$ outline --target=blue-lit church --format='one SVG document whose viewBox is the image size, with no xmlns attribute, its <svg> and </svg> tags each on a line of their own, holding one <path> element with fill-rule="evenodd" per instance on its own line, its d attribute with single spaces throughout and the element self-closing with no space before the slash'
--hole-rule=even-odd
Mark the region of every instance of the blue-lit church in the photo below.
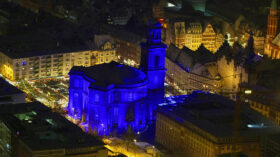
<svg viewBox="0 0 280 157">
<path fill-rule="evenodd" d="M 90 67 L 80 67 L 76 66 L 71 69 L 69 73 L 70 78 L 69 83 L 69 96 L 68 115 L 79 122 L 90 133 L 94 133 L 100 135 L 110 135 L 113 131 L 119 133 L 125 132 L 128 126 L 132 128 L 136 132 L 144 130 L 149 123 L 156 118 L 154 113 L 156 106 L 163 101 L 164 95 L 165 62 L 165 53 L 166 45 L 161 42 L 161 23 L 150 23 L 147 39 L 146 43 L 141 43 L 141 60 L 140 69 L 135 68 L 115 62 L 108 63 L 97 65 Z"/>
</svg>

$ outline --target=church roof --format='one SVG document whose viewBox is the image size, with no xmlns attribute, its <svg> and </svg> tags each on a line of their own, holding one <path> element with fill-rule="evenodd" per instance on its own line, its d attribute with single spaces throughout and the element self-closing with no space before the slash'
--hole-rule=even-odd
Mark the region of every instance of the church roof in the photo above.
<svg viewBox="0 0 280 157">
<path fill-rule="evenodd" d="M 169 44 L 171 45 L 167 48 L 166 52 L 166 56 L 172 60 L 172 61 L 176 61 L 176 60 L 178 57 L 180 53 L 180 49 L 175 46 L 174 44 Z"/>
<path fill-rule="evenodd" d="M 278 46 L 280 46 L 280 32 L 274 39 L 272 42 L 274 44 Z"/>
<path fill-rule="evenodd" d="M 105 87 L 103 86 L 116 85 L 131 85 L 146 82 L 147 80 L 145 73 L 135 68 L 112 61 L 113 62 L 101 64 L 89 67 L 73 66 L 69 73 L 70 74 L 83 74 L 87 77 L 91 79 L 91 84 L 93 85 L 100 86 Z"/>
<path fill-rule="evenodd" d="M 277 0 L 272 0 L 270 9 L 277 10 Z"/>
</svg>

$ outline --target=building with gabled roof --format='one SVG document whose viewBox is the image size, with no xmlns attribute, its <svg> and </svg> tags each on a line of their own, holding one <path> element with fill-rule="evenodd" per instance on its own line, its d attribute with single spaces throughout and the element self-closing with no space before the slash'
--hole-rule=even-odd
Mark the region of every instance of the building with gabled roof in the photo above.
<svg viewBox="0 0 280 157">
<path fill-rule="evenodd" d="M 187 47 L 192 50 L 195 51 L 203 44 L 205 48 L 206 48 L 213 53 L 215 53 L 219 48 L 221 46 L 225 39 L 223 35 L 212 26 L 212 24 L 208 23 L 204 26 L 203 27 L 202 22 L 186 22 L 182 20 L 178 20 L 180 21 L 170 21 L 168 27 L 170 27 L 166 33 L 167 33 L 167 38 L 166 40 L 168 44 L 174 43 L 172 44 L 174 44 L 179 48 Z"/>
</svg>

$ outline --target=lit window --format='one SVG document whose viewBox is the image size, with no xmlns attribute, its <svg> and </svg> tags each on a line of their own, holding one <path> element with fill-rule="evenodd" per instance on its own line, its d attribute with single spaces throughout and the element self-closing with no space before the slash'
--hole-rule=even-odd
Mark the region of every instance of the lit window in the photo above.
<svg viewBox="0 0 280 157">
<path fill-rule="evenodd" d="M 99 94 L 95 94 L 95 100 L 94 98 L 95 102 L 99 102 Z"/>
<path fill-rule="evenodd" d="M 26 65 L 26 61 L 23 61 L 22 64 L 22 66 L 25 66 Z"/>
</svg>

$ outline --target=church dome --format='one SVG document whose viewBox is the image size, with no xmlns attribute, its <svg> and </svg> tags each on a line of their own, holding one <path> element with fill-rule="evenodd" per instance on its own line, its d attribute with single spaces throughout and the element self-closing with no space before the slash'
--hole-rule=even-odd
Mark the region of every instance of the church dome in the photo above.
<svg viewBox="0 0 280 157">
<path fill-rule="evenodd" d="M 85 76 L 91 80 L 91 84 L 95 86 L 101 86 L 116 85 L 133 85 L 145 82 L 147 82 L 147 79 L 145 73 L 135 68 L 112 61 L 113 62 L 102 64 L 101 64 L 89 67 L 73 67 L 70 72 L 70 74 L 75 74 L 75 72 L 82 72 Z"/>
</svg>

